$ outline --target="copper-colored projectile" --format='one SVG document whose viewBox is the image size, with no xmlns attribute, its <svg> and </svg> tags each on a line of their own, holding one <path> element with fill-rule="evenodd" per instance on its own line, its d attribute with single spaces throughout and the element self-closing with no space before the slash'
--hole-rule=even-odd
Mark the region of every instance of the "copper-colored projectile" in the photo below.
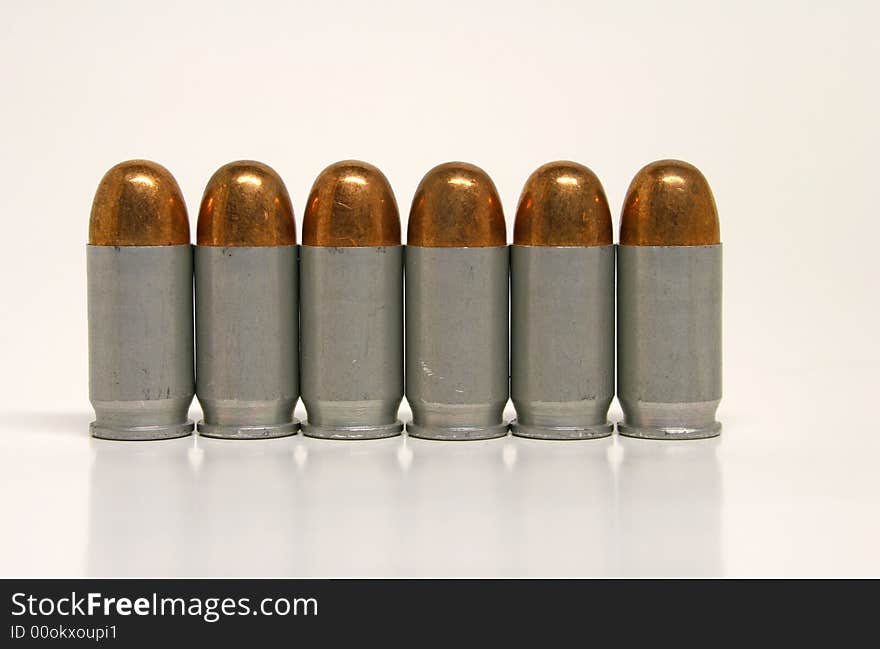
<svg viewBox="0 0 880 649">
<path fill-rule="evenodd" d="M 202 200 L 197 225 L 197 242 L 199 246 L 250 247 L 283 246 L 296 245 L 296 232 L 292 205 L 286 188 L 280 176 L 269 166 L 256 161 L 237 161 L 225 165 L 216 171 L 207 184 Z"/>
<path fill-rule="evenodd" d="M 89 228 L 89 244 L 100 246 L 153 246 L 186 245 L 190 243 L 190 233 L 187 211 L 179 186 L 169 171 L 157 163 L 145 160 L 130 160 L 113 166 L 102 178 L 95 195 L 91 212 Z"/>
<path fill-rule="evenodd" d="M 401 242 L 400 220 L 397 204 L 388 180 L 380 170 L 365 162 L 349 160 L 335 163 L 322 171 L 312 187 L 303 219 L 303 244 L 308 246 L 331 247 L 367 247 L 398 246 Z"/>
<path fill-rule="evenodd" d="M 720 243 L 720 231 L 718 215 L 712 192 L 705 178 L 697 168 L 685 162 L 674 160 L 661 160 L 648 165 L 639 171 L 631 183 L 625 199 L 621 221 L 620 245 L 651 246 L 690 246 L 713 245 Z"/>
<path fill-rule="evenodd" d="M 408 223 L 407 244 L 411 246 L 434 247 L 494 247 L 506 245 L 506 229 L 502 207 L 495 185 L 483 170 L 473 165 L 461 162 L 450 162 L 439 165 L 428 172 L 422 180 L 414 197 Z"/>
<path fill-rule="evenodd" d="M 605 246 L 613 243 L 613 231 L 610 212 L 605 193 L 597 176 L 589 168 L 574 162 L 560 161 L 546 164 L 540 167 L 528 178 L 521 195 L 516 216 L 514 231 L 514 245 L 568 247 Z"/>
</svg>

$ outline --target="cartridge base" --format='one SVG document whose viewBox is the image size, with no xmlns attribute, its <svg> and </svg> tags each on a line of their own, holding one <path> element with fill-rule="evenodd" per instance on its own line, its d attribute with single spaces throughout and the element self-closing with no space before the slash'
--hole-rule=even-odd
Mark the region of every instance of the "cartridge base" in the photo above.
<svg viewBox="0 0 880 649">
<path fill-rule="evenodd" d="M 353 440 L 364 440 L 388 438 L 400 435 L 404 427 L 402 422 L 398 421 L 392 424 L 385 425 L 351 426 L 339 426 L 313 425 L 307 421 L 302 424 L 303 434 L 308 437 L 326 439 Z"/>
<path fill-rule="evenodd" d="M 140 426 L 123 427 L 117 426 L 108 426 L 95 421 L 90 424 L 90 432 L 93 437 L 106 440 L 127 441 L 144 441 L 170 439 L 184 437 L 190 435 L 194 429 L 194 423 L 190 420 L 183 423 L 170 425 Z"/>
<path fill-rule="evenodd" d="M 453 441 L 464 441 L 492 439 L 506 436 L 510 426 L 506 423 L 492 426 L 474 427 L 459 427 L 423 426 L 412 423 L 408 423 L 405 427 L 409 436 L 425 439 Z"/>
<path fill-rule="evenodd" d="M 611 422 L 601 425 L 585 427 L 571 426 L 539 426 L 522 424 L 515 420 L 509 425 L 514 436 L 526 438 L 552 440 L 570 440 L 593 439 L 607 437 L 613 433 L 614 426 Z"/>
<path fill-rule="evenodd" d="M 288 436 L 296 434 L 300 429 L 300 421 L 295 418 L 292 422 L 274 425 L 264 425 L 246 426 L 219 424 L 209 424 L 200 420 L 197 428 L 200 435 L 207 437 L 227 439 L 268 439 Z"/>
<path fill-rule="evenodd" d="M 708 438 L 718 436 L 721 431 L 721 424 L 715 418 L 720 400 L 678 403 L 661 403 L 638 401 L 633 402 L 621 397 L 620 402 L 625 419 L 617 424 L 617 430 L 621 435 L 647 439 L 676 439 L 683 440 Z"/>
<path fill-rule="evenodd" d="M 629 426 L 622 422 L 617 423 L 618 433 L 624 436 L 636 438 L 664 440 L 685 440 L 710 438 L 719 436 L 721 431 L 721 423 L 716 421 L 709 425 L 695 428 L 685 427 L 663 426 L 652 427 L 648 426 Z"/>
</svg>

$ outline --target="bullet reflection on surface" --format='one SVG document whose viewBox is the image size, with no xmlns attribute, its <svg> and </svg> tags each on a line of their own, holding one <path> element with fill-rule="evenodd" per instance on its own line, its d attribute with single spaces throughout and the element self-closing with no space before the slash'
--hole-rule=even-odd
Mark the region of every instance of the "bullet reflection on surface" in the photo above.
<svg viewBox="0 0 880 649">
<path fill-rule="evenodd" d="M 87 577 L 102 578 L 172 577 L 190 573 L 188 548 L 197 532 L 191 495 L 195 480 L 192 463 L 193 437 L 144 442 L 122 442 L 91 439 L 93 457 L 90 479 L 89 527 L 86 568 Z"/>
<path fill-rule="evenodd" d="M 300 539 L 302 534 L 301 501 L 296 452 L 296 437 L 256 440 L 228 440 L 199 437 L 197 444 L 202 456 L 195 487 L 195 523 L 198 528 L 198 536 L 189 542 L 194 544 L 190 574 L 223 577 L 243 577 L 264 578 L 300 576 L 303 564 Z"/>
<path fill-rule="evenodd" d="M 299 440 L 308 457 L 301 470 L 297 534 L 301 537 L 300 576 L 321 578 L 336 577 L 375 577 L 399 575 L 404 549 L 401 545 L 402 527 L 408 523 L 400 516 L 400 499 L 403 470 L 401 463 L 403 440 L 400 436 L 386 439 L 347 441 L 304 438 Z"/>
<path fill-rule="evenodd" d="M 618 517 L 617 534 L 619 575 L 631 577 L 651 577 L 656 576 L 699 577 L 720 576 L 724 570 L 721 540 L 722 483 L 717 453 L 721 442 L 719 438 L 686 441 L 648 440 L 621 437 L 617 440 L 622 452 L 618 473 Z"/>
<path fill-rule="evenodd" d="M 244 442 L 193 437 L 149 443 L 92 441 L 87 575 L 93 577 L 495 577 L 712 576 L 724 574 L 722 547 L 722 478 L 717 457 L 720 440 L 662 441 L 616 438 L 561 442 L 510 437 L 476 442 L 441 442 L 402 437 L 350 443 L 299 437 Z"/>
<path fill-rule="evenodd" d="M 510 574 L 511 562 L 510 538 L 511 502 L 509 491 L 516 472 L 508 470 L 504 461 L 504 451 L 507 438 L 483 441 L 445 442 L 409 438 L 406 443 L 412 451 L 412 463 L 404 478 L 401 509 L 405 548 L 402 569 L 405 575 L 416 577 L 489 577 Z"/>
<path fill-rule="evenodd" d="M 515 473 L 510 498 L 517 508 L 513 531 L 507 542 L 515 549 L 517 562 L 513 574 L 524 577 L 552 577 L 609 576 L 613 574 L 615 549 L 613 536 L 614 508 L 614 477 L 608 455 L 613 443 L 611 438 L 571 441 L 551 441 L 512 437 L 512 449 L 515 453 Z"/>
</svg>

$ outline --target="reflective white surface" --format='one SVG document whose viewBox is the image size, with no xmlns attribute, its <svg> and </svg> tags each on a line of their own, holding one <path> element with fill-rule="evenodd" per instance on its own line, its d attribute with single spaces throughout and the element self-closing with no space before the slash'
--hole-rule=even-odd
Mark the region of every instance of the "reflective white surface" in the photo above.
<svg viewBox="0 0 880 649">
<path fill-rule="evenodd" d="M 520 3 L 498 0 L 409 1 L 308 3 L 151 0 L 149 6 L 108 1 L 84 3 L 6 2 L 0 45 L 0 143 L 2 250 L 0 254 L 0 576 L 239 575 L 243 576 L 456 575 L 880 575 L 880 315 L 877 165 L 880 136 L 879 38 L 880 3 L 582 1 Z M 336 160 L 357 157 L 381 167 L 394 189 L 403 223 L 422 174 L 444 160 L 465 160 L 482 166 L 496 183 L 512 239 L 517 198 L 528 175 L 545 161 L 571 159 L 588 165 L 603 182 L 616 227 L 629 180 L 644 163 L 669 156 L 690 161 L 708 177 L 719 209 L 724 253 L 724 390 L 721 441 L 679 443 L 613 440 L 561 443 L 511 439 L 457 444 L 400 439 L 355 444 L 304 439 L 230 443 L 196 438 L 133 445 L 89 439 L 85 248 L 89 210 L 99 178 L 116 162 L 137 157 L 153 158 L 173 171 L 187 202 L 194 235 L 200 198 L 211 172 L 232 159 L 257 159 L 273 166 L 285 180 L 300 226 L 310 187 L 322 168 Z"/>
<path fill-rule="evenodd" d="M 260 441 L 226 441 L 194 437 L 162 442 L 112 442 L 88 438 L 88 415 L 10 415 L 4 423 L 0 467 L 5 534 L 0 537 L 0 574 L 7 576 L 252 576 L 275 577 L 414 576 L 561 576 L 880 575 L 880 439 L 872 427 L 846 427 L 843 418 L 831 428 L 802 397 L 770 401 L 753 391 L 750 408 L 733 393 L 736 409 L 721 407 L 726 428 L 720 439 L 684 442 L 647 441 L 617 437 L 591 441 L 555 442 L 510 438 L 481 442 L 435 442 L 402 437 L 378 441 L 342 442 L 295 437 Z M 823 377 L 819 384 L 801 383 L 807 394 L 830 386 Z M 869 372 L 855 382 L 867 397 Z M 828 397 L 844 397 L 843 384 Z"/>
</svg>

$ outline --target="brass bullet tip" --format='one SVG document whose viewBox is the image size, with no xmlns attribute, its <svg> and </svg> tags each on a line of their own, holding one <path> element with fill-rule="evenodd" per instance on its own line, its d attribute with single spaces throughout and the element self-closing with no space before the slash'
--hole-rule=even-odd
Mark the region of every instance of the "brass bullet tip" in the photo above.
<svg viewBox="0 0 880 649">
<path fill-rule="evenodd" d="M 506 245 L 506 228 L 502 207 L 495 185 L 483 170 L 473 165 L 461 162 L 449 162 L 435 167 L 426 174 L 417 188 L 410 212 L 407 236 L 407 245 L 429 247 L 489 247 Z"/>
<path fill-rule="evenodd" d="M 101 246 L 152 246 L 185 245 L 190 244 L 190 233 L 187 211 L 179 186 L 169 171 L 157 163 L 145 160 L 130 160 L 116 165 L 106 172 L 97 189 L 92 206 L 89 227 L 89 244 Z"/>
<path fill-rule="evenodd" d="M 620 245 L 667 246 L 687 246 L 712 245 L 720 243 L 720 231 L 718 215 L 712 192 L 705 178 L 697 168 L 685 162 L 674 160 L 661 160 L 649 164 L 640 170 L 630 184 L 625 200 L 621 220 Z"/>
<path fill-rule="evenodd" d="M 559 161 L 545 164 L 532 173 L 526 182 L 520 198 L 514 226 L 514 244 L 530 246 L 603 246 L 613 244 L 613 231 L 609 206 L 602 186 L 596 175 L 588 168 L 578 163 L 567 161 Z"/>
<path fill-rule="evenodd" d="M 323 170 L 314 183 L 309 196 L 303 219 L 303 245 L 324 247 L 365 247 L 398 246 L 401 242 L 400 218 L 396 201 L 388 180 L 376 166 L 360 161 L 348 160 L 335 163 Z"/>
<path fill-rule="evenodd" d="M 216 171 L 207 184 L 202 200 L 197 225 L 197 244 L 203 246 L 250 247 L 296 245 L 295 222 L 290 198 L 281 177 L 270 166 L 254 161 L 237 161 L 225 165 Z"/>
</svg>

